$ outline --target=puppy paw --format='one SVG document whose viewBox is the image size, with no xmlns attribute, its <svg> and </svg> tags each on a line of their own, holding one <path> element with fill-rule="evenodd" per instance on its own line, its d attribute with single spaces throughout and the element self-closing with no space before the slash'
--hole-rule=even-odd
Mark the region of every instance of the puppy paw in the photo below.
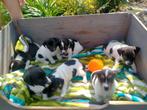
<svg viewBox="0 0 147 110">
<path fill-rule="evenodd" d="M 49 99 L 47 95 L 48 94 L 44 94 L 42 95 L 43 99 L 44 100 L 48 100 Z"/>
<path fill-rule="evenodd" d="M 52 60 L 51 62 L 50 60 L 51 64 L 53 64 L 57 61 Z"/>
<path fill-rule="evenodd" d="M 81 81 L 84 83 L 85 83 L 89 82 L 86 80 Z"/>
<path fill-rule="evenodd" d="M 60 62 L 62 59 L 63 58 L 59 55 L 58 54 L 57 58 Z"/>
</svg>

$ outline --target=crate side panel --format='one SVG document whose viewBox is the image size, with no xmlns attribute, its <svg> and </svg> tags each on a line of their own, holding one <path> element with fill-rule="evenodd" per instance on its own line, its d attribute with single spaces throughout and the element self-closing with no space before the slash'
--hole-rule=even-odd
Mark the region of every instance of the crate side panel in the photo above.
<svg viewBox="0 0 147 110">
<path fill-rule="evenodd" d="M 3 70 L 3 51 L 4 47 L 3 46 L 3 42 L 2 31 L 0 31 L 0 74 L 2 74 Z"/>
<path fill-rule="evenodd" d="M 0 72 L 1 74 L 6 73 L 8 72 L 9 68 L 9 67 L 11 56 L 13 56 L 14 52 L 13 53 L 13 48 L 15 44 L 16 39 L 16 35 L 14 27 L 12 23 L 10 23 L 6 26 L 5 27 L 5 28 L 1 30 L 0 35 L 1 38 L 0 39 L 1 44 L 0 45 L 0 51 L 1 49 L 0 53 L 1 57 L 0 55 L 0 69 L 1 67 Z"/>
<path fill-rule="evenodd" d="M 53 37 L 67 37 L 74 38 L 78 40 L 87 47 L 93 47 L 103 43 L 110 40 L 110 39 L 114 39 L 123 40 L 127 33 L 130 15 L 125 13 L 126 14 L 112 14 L 96 15 L 80 16 L 62 17 L 58 17 L 30 19 L 23 19 L 19 21 L 19 25 L 23 31 L 23 33 L 25 33 L 29 36 L 31 36 L 34 40 L 40 44 L 45 40 L 48 38 Z"/>
<path fill-rule="evenodd" d="M 137 56 L 136 59 L 135 63 L 137 67 L 137 69 L 142 78 L 144 78 L 146 81 L 147 83 L 147 30 L 146 28 L 136 16 L 132 15 L 131 25 L 128 33 L 127 42 L 132 45 L 137 46 L 138 46 L 142 49 L 141 50 Z"/>
</svg>

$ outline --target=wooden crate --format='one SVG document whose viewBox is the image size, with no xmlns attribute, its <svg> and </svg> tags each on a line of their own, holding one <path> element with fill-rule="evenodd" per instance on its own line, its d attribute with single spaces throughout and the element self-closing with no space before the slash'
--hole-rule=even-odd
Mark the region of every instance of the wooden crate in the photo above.
<svg viewBox="0 0 147 110">
<path fill-rule="evenodd" d="M 84 46 L 84 47 L 89 48 L 97 46 L 100 44 L 105 43 L 113 39 L 120 40 L 124 40 L 129 44 L 138 46 L 141 48 L 141 52 L 139 54 L 136 59 L 137 70 L 138 70 L 142 78 L 147 82 L 147 48 L 147 31 L 146 27 L 142 24 L 136 16 L 128 13 L 115 13 L 111 14 L 91 15 L 76 16 L 56 17 L 43 18 L 21 19 L 18 22 L 19 25 L 22 31 L 32 37 L 33 40 L 40 44 L 46 39 L 50 37 L 67 37 L 74 38 L 80 41 Z M 12 22 L 11 22 L 1 31 L 0 32 L 0 74 L 4 74 L 8 72 L 9 65 L 11 56 L 14 54 L 13 47 L 17 39 L 18 38 L 17 33 Z M 140 110 L 147 110 L 147 103 L 139 103 L 124 101 L 110 101 L 110 104 L 105 110 Z M 16 109 L 36 110 L 59 109 L 81 109 L 79 108 L 71 108 L 61 107 L 63 108 L 57 107 L 25 107 L 20 107 L 13 104 L 5 98 L 1 98 L 0 101 L 2 109 L 18 110 Z M 86 109 L 97 109 L 94 107 L 90 107 Z"/>
</svg>

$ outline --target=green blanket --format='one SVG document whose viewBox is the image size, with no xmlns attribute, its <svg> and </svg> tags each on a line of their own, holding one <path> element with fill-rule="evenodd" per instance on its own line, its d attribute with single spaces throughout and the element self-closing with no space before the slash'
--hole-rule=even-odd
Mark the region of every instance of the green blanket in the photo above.
<svg viewBox="0 0 147 110">
<path fill-rule="evenodd" d="M 19 70 L 14 72 L 3 75 L 0 78 L 0 95 L 2 95 L 8 98 L 8 99 L 16 104 L 23 106 L 25 105 L 30 106 L 30 105 L 41 106 L 71 106 L 84 107 L 88 107 L 88 104 L 95 104 L 96 102 L 93 96 L 94 92 L 92 87 L 90 83 L 85 84 L 81 82 L 82 78 L 80 77 L 76 77 L 72 79 L 68 93 L 66 95 L 64 100 L 60 101 L 51 100 L 43 101 L 41 97 L 35 96 L 31 97 L 27 88 L 22 78 L 23 73 L 25 72 L 23 70 Z M 121 72 L 117 74 L 116 79 L 118 83 L 116 89 L 115 93 L 112 98 L 112 100 L 128 100 L 132 101 L 141 102 L 147 101 L 147 84 L 143 81 L 138 78 L 133 74 L 132 73 L 131 68 L 125 67 L 121 65 L 121 66 L 118 67 L 121 69 Z M 81 53 L 77 55 L 76 55 L 72 57 L 79 58 L 82 63 L 87 64 L 91 59 L 95 58 L 103 60 L 104 64 L 107 66 L 112 67 L 113 63 L 112 59 L 107 58 L 103 53 L 103 49 L 102 47 L 98 47 L 96 48 L 88 51 L 84 51 Z M 39 63 L 35 62 L 31 62 L 33 63 L 31 64 L 43 66 L 42 67 L 46 74 L 52 74 L 57 66 L 64 62 L 65 61 L 60 61 L 62 62 L 59 62 L 54 65 L 42 65 Z M 90 80 L 91 73 L 87 71 L 87 79 Z M 58 91 L 54 96 L 59 95 Z"/>
</svg>

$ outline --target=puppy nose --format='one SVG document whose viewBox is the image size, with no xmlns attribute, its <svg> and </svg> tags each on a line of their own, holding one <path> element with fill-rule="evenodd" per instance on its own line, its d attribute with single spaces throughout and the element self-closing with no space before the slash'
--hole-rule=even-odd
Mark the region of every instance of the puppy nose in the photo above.
<svg viewBox="0 0 147 110">
<path fill-rule="evenodd" d="M 124 62 L 127 64 L 125 65 L 131 65 L 133 63 L 129 61 Z"/>
<path fill-rule="evenodd" d="M 109 89 L 109 87 L 104 87 L 104 88 L 107 92 Z"/>
</svg>

